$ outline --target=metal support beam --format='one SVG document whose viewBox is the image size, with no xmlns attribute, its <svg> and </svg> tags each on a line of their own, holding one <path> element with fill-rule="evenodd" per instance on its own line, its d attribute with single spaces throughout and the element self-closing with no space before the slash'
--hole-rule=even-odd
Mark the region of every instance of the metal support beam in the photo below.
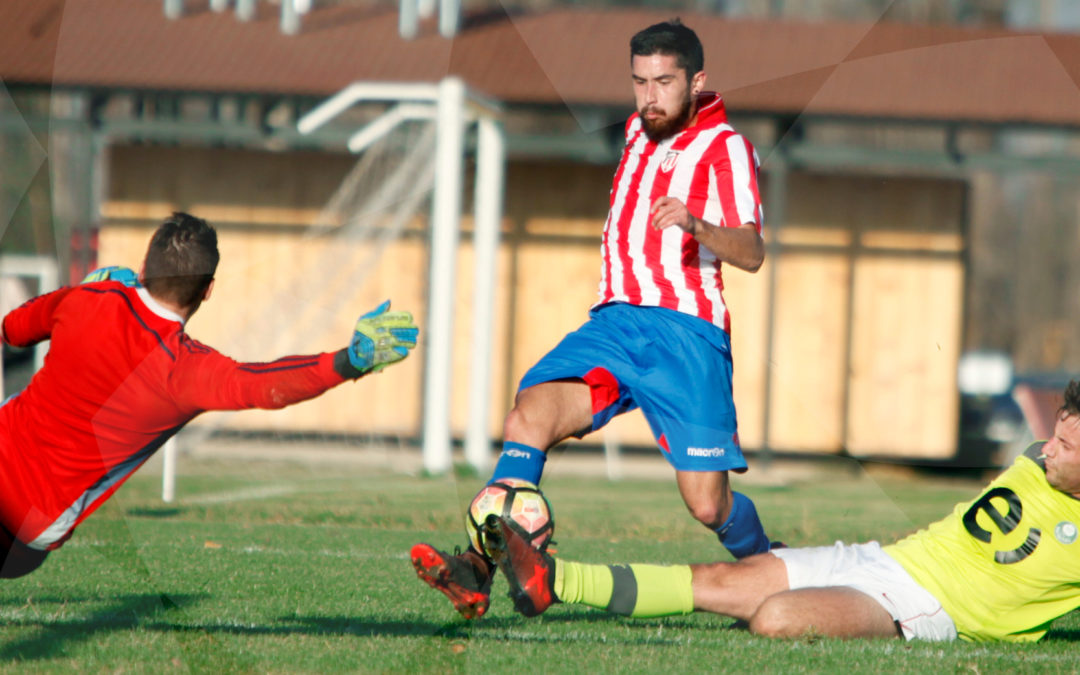
<svg viewBox="0 0 1080 675">
<path fill-rule="evenodd" d="M 439 30 L 441 35 L 445 38 L 451 38 L 455 36 L 458 30 L 460 20 L 461 6 L 460 0 L 439 0 Z"/>
<path fill-rule="evenodd" d="M 236 0 L 236 16 L 238 20 L 246 22 L 254 19 L 256 14 L 256 0 Z"/>
<path fill-rule="evenodd" d="M 173 20 L 181 18 L 184 13 L 184 0 L 164 0 L 164 16 L 168 19 Z"/>
<path fill-rule="evenodd" d="M 399 0 L 399 34 L 402 38 L 410 40 L 417 36 L 419 27 L 419 0 Z"/>
<path fill-rule="evenodd" d="M 280 29 L 283 34 L 290 35 L 294 35 L 299 34 L 301 27 L 300 14 L 297 9 L 296 0 L 280 0 Z"/>
<path fill-rule="evenodd" d="M 391 131 L 404 121 L 419 119 L 434 119 L 436 115 L 436 107 L 429 104 L 399 104 L 371 122 L 350 137 L 347 144 L 348 149 L 354 153 L 360 153 L 369 145 Z"/>
</svg>

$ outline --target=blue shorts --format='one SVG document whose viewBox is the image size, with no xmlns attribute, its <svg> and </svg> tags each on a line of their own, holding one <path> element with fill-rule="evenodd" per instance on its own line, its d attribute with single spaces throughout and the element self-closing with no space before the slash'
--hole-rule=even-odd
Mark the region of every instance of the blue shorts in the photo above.
<svg viewBox="0 0 1080 675">
<path fill-rule="evenodd" d="M 590 432 L 601 428 L 615 416 L 640 407 L 662 452 L 675 469 L 682 471 L 746 471 L 747 465 L 739 444 L 735 409 L 732 398 L 732 361 L 728 334 L 708 322 L 667 308 L 634 306 L 616 302 L 593 309 L 588 322 L 569 334 L 522 377 L 520 389 L 555 380 L 582 379 L 591 389 L 593 421 Z"/>
</svg>

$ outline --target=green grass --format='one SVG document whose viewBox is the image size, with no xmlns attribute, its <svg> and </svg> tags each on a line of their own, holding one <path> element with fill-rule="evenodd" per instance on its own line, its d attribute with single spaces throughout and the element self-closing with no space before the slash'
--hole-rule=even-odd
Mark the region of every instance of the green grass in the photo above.
<svg viewBox="0 0 1080 675">
<path fill-rule="evenodd" d="M 484 672 L 936 672 L 949 673 L 1078 672 L 1079 614 L 1066 616 L 1042 644 L 1018 646 L 822 640 L 771 641 L 751 636 L 724 618 L 705 614 L 650 620 L 623 619 L 580 607 L 555 606 L 537 620 L 514 614 L 502 579 L 497 579 L 489 615 L 476 623 L 460 620 L 443 597 L 417 580 L 406 555 L 411 544 L 424 539 L 445 548 L 462 541 L 461 512 L 480 480 L 365 474 L 358 469 L 184 460 L 175 505 L 160 502 L 158 474 L 137 475 L 33 575 L 0 584 L 0 672 Z M 549 479 L 545 488 L 556 509 L 558 549 L 562 556 L 592 562 L 693 562 L 728 558 L 713 536 L 688 517 L 672 481 L 608 481 L 562 476 Z M 852 474 L 784 488 L 739 484 L 755 501 L 774 535 L 794 545 L 900 535 L 945 513 L 956 501 L 974 494 L 977 484 L 929 480 L 872 479 Z"/>
</svg>

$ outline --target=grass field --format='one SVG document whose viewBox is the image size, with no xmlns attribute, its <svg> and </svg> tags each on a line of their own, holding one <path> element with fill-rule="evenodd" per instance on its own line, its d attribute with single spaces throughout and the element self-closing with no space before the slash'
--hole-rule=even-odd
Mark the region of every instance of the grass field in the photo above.
<svg viewBox="0 0 1080 675">
<path fill-rule="evenodd" d="M 514 614 L 503 579 L 497 579 L 488 616 L 473 623 L 459 619 L 445 599 L 417 580 L 406 555 L 411 544 L 423 540 L 446 547 L 462 541 L 460 513 L 481 481 L 475 478 L 422 479 L 345 467 L 270 463 L 183 461 L 176 504 L 161 503 L 159 476 L 151 470 L 136 476 L 33 575 L 0 584 L 0 672 L 586 672 L 925 672 L 954 673 L 1080 672 L 1080 613 L 1063 618 L 1043 643 L 1019 646 L 804 639 L 780 643 L 750 636 L 727 619 L 703 614 L 654 620 L 622 619 L 584 608 L 556 606 L 536 620 Z M 554 477 L 544 487 L 556 510 L 558 550 L 562 556 L 593 562 L 693 562 L 728 558 L 713 536 L 689 519 L 671 480 L 608 482 L 597 478 Z M 978 484 L 922 477 L 915 481 L 854 474 L 782 487 L 739 486 L 755 499 L 773 534 L 794 545 L 900 535 L 943 514 L 959 499 L 972 496 Z"/>
</svg>

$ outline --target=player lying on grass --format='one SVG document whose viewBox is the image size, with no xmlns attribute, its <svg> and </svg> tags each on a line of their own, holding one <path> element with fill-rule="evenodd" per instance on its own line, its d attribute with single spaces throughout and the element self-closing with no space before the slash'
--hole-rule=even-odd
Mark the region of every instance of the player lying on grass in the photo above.
<svg viewBox="0 0 1080 675">
<path fill-rule="evenodd" d="M 641 408 L 663 457 L 673 466 L 679 491 L 692 517 L 711 530 L 736 559 L 769 550 L 771 544 L 751 499 L 732 489 L 728 474 L 748 469 L 740 448 L 732 389 L 730 318 L 723 296 L 722 269 L 728 266 L 755 273 L 764 261 L 763 217 L 758 180 L 758 157 L 751 143 L 729 124 L 721 95 L 706 90 L 703 46 L 693 30 L 676 20 L 646 27 L 630 38 L 630 77 L 637 111 L 625 124 L 625 145 L 610 193 L 610 207 L 601 242 L 602 261 L 599 294 L 586 323 L 568 335 L 522 377 L 514 406 L 505 419 L 503 448 L 490 481 L 513 478 L 539 485 L 549 448 L 570 437 L 581 437 L 606 425 L 614 416 Z M 488 606 L 492 564 L 473 544 L 464 554 L 450 555 L 424 542 L 410 550 L 417 576 L 446 595 L 466 618 L 480 617 Z"/>
<path fill-rule="evenodd" d="M 646 565 L 591 565 L 557 559 L 528 545 L 510 524 L 493 516 L 485 526 L 486 545 L 509 582 L 517 610 L 528 616 L 540 614 L 555 602 L 582 604 L 629 616 L 646 617 L 709 611 L 747 621 L 751 632 L 774 637 L 795 637 L 807 634 L 841 637 L 900 637 L 925 640 L 1036 641 L 1046 633 L 1052 621 L 1080 607 L 1080 380 L 1068 384 L 1051 440 L 1035 443 L 972 501 L 959 504 L 950 515 L 893 544 L 881 548 L 877 543 L 777 550 L 729 563 L 666 566 Z"/>
<path fill-rule="evenodd" d="M 202 219 L 176 212 L 153 234 L 139 275 L 126 268 L 104 268 L 90 275 L 84 283 L 34 298 L 3 317 L 3 342 L 20 348 L 51 339 L 44 365 L 26 388 L 0 405 L 0 578 L 14 578 L 31 572 L 70 537 L 75 527 L 106 501 L 123 482 L 189 420 L 206 410 L 275 409 L 315 397 L 340 384 L 379 370 L 406 357 L 416 343 L 418 331 L 409 312 L 388 312 L 389 301 L 359 319 L 348 347 L 335 352 L 285 357 L 269 363 L 239 363 L 188 337 L 183 325 L 210 295 L 219 258 L 216 231 Z"/>
</svg>

